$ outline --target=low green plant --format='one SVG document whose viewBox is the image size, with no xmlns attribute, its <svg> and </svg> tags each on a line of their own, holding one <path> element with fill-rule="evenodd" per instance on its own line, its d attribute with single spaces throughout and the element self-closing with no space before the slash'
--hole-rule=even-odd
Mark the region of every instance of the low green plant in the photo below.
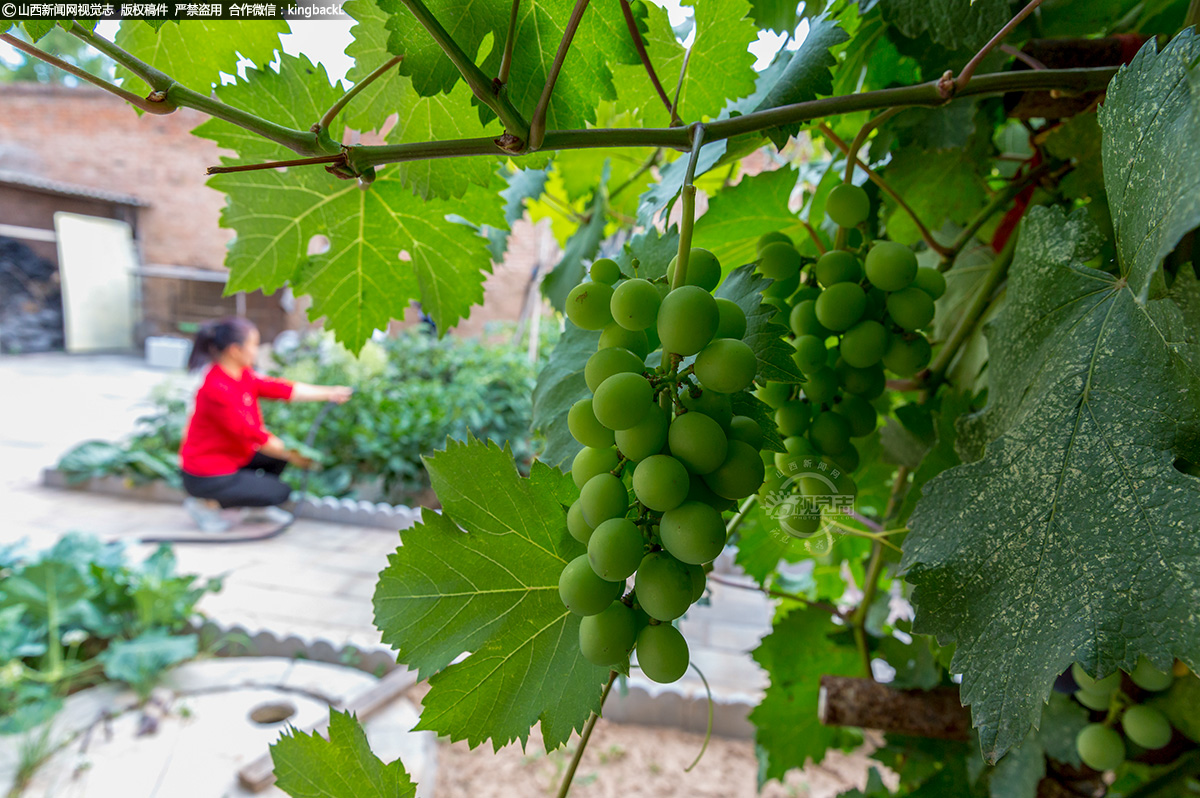
<svg viewBox="0 0 1200 798">
<path fill-rule="evenodd" d="M 220 578 L 197 582 L 197 576 L 177 573 L 174 552 L 164 545 L 139 564 L 129 561 L 124 545 L 104 543 L 92 535 L 72 531 L 44 551 L 27 555 L 17 543 L 0 551 L 0 735 L 25 731 L 52 717 L 66 695 L 80 688 L 108 680 L 127 682 L 144 698 L 166 667 L 197 656 L 197 637 L 185 631 L 197 614 L 195 606 L 206 593 L 221 590 Z"/>
</svg>

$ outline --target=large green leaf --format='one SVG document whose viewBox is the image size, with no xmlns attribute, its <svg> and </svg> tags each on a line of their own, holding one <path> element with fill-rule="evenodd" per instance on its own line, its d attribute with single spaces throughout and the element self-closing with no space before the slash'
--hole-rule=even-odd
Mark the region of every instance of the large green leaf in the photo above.
<svg viewBox="0 0 1200 798">
<path fill-rule="evenodd" d="M 356 718 L 348 712 L 337 712 L 331 707 L 327 738 L 293 728 L 285 729 L 277 742 L 269 746 L 278 788 L 294 798 L 415 798 L 416 788 L 400 759 L 386 764 L 373 754 L 365 733 Z"/>
<path fill-rule="evenodd" d="M 208 184 L 230 196 L 220 223 L 238 232 L 226 260 L 231 273 L 227 291 L 257 289 L 271 292 L 288 283 L 313 297 L 310 318 L 325 316 L 337 339 L 352 349 L 359 349 L 375 329 L 385 327 L 390 319 L 402 317 L 411 300 L 418 300 L 442 331 L 458 323 L 483 296 L 482 280 L 490 268 L 486 239 L 470 226 L 446 219 L 474 207 L 472 222 L 504 224 L 495 192 L 471 185 L 460 200 L 422 199 L 413 195 L 393 169 L 385 169 L 365 191 L 352 181 L 341 181 L 318 167 L 294 167 L 287 170 L 263 170 L 214 176 Z M 284 56 L 281 73 L 248 71 L 248 81 L 217 90 L 221 99 L 297 127 L 338 96 L 319 65 Z M 226 163 L 269 160 L 283 155 L 283 148 L 224 121 L 211 120 L 198 127 L 195 133 L 239 154 Z M 327 250 L 309 249 L 317 235 L 328 239 Z M 340 137 L 342 124 L 336 121 L 329 133 Z"/>
<path fill-rule="evenodd" d="M 264 67 L 275 58 L 275 51 L 281 48 L 279 35 L 290 32 L 287 22 L 280 20 L 233 21 L 225 20 L 186 20 L 163 25 L 158 29 L 145 22 L 126 21 L 122 23 L 115 38 L 116 44 L 137 58 L 163 72 L 184 86 L 206 95 L 212 86 L 220 83 L 220 72 L 236 76 L 239 56 Z M 131 72 L 118 64 L 115 75 L 127 89 L 136 92 L 150 90 Z M 321 117 L 319 113 L 298 129 L 304 130 Z"/>
<path fill-rule="evenodd" d="M 760 762 L 760 781 L 783 778 L 788 770 L 805 766 L 808 759 L 818 764 L 839 734 L 839 729 L 822 725 L 816 716 L 821 675 L 857 675 L 861 669 L 861 661 L 853 649 L 836 645 L 828 635 L 836 630 L 827 614 L 815 609 L 794 609 L 775 623 L 772 632 L 763 639 L 751 656 L 770 675 L 770 683 L 760 704 L 752 710 L 749 718 L 756 728 L 755 736 Z"/>
<path fill-rule="evenodd" d="M 1184 235 L 1200 225 L 1200 37 L 1190 28 L 1175 38 L 1161 53 L 1156 53 L 1154 42 L 1147 42 L 1129 65 L 1118 72 L 1111 84 L 1099 119 L 1103 129 L 1102 150 L 1105 183 L 1122 271 L 1138 299 L 1146 299 L 1153 272 Z"/>
<path fill-rule="evenodd" d="M 790 59 L 778 80 L 762 100 L 756 110 L 760 110 L 807 101 L 821 95 L 829 95 L 833 89 L 830 68 L 837 64 L 837 60 L 829 50 L 847 41 L 849 36 L 836 22 L 825 13 L 810 20 L 809 31 L 797 53 Z M 767 134 L 776 147 L 782 149 L 789 137 L 799 132 L 802 123 L 795 123 L 770 130 Z"/>
<path fill-rule="evenodd" d="M 797 184 L 797 172 L 789 168 L 783 168 L 743 178 L 736 186 L 721 192 L 711 199 L 708 210 L 694 225 L 694 243 L 713 252 L 724 265 L 731 266 L 757 260 L 756 244 L 759 236 L 770 231 L 780 231 L 790 236 L 797 244 L 809 235 L 795 214 L 788 209 L 788 201 Z"/>
<path fill-rule="evenodd" d="M 915 38 L 926 32 L 937 43 L 948 49 L 976 49 L 984 44 L 1010 20 L 1008 0 L 880 0 L 879 4 L 885 19 L 910 38 Z"/>
<path fill-rule="evenodd" d="M 597 3 L 588 6 L 563 65 L 546 112 L 547 129 L 579 128 L 596 119 L 595 110 L 598 101 L 617 97 L 610 65 L 638 63 L 636 55 L 618 3 Z M 519 5 L 507 95 L 527 120 L 531 118 L 574 6 L 572 0 L 532 0 Z M 449 92 L 460 79 L 460 74 L 416 18 L 397 0 L 381 0 L 380 7 L 390 15 L 388 48 L 392 53 L 405 55 L 400 72 L 411 77 L 415 88 L 423 96 Z M 479 65 L 485 75 L 497 76 L 509 24 L 511 5 L 502 3 L 483 3 L 472 0 L 436 0 L 425 4 L 459 46 L 471 57 L 479 52 L 486 39 L 491 45 Z"/>
<path fill-rule="evenodd" d="M 577 494 L 569 477 L 536 461 L 528 479 L 519 477 L 509 451 L 468 438 L 467 443 L 448 441 L 446 450 L 425 460 L 433 487 L 443 505 L 443 514 L 425 511 L 421 523 L 405 531 L 403 543 L 382 573 L 374 595 L 375 621 L 386 643 L 398 650 L 398 661 L 414 666 L 430 685 L 418 728 L 433 730 L 454 740 L 466 739 L 473 748 L 489 738 L 496 749 L 516 739 L 526 742 L 531 726 L 539 721 L 547 751 L 562 745 L 599 707 L 601 687 L 608 672 L 585 661 L 578 646 L 579 618 L 565 609 L 558 594 L 558 580 L 564 565 L 584 550 L 567 532 L 564 506 Z"/>
<path fill-rule="evenodd" d="M 747 321 L 747 330 L 742 340 L 753 349 L 758 359 L 757 383 L 762 384 L 768 381 L 791 383 L 803 382 L 803 377 L 792 357 L 794 350 L 787 340 L 788 328 L 774 320 L 776 309 L 762 303 L 762 291 L 771 285 L 771 281 L 754 272 L 755 264 L 746 264 L 729 273 L 715 293 L 715 296 L 733 301 L 744 311 Z"/>
<path fill-rule="evenodd" d="M 546 444 L 540 458 L 551 466 L 569 468 L 570 462 L 582 447 L 571 435 L 567 426 L 567 416 L 572 405 L 579 400 L 590 395 L 584 376 L 584 368 L 589 357 L 597 351 L 600 332 L 582 330 L 568 320 L 563 334 L 558 340 L 547 364 L 541 369 L 532 398 L 533 406 L 532 428 L 545 436 Z"/>
<path fill-rule="evenodd" d="M 1200 481 L 1173 469 L 1176 456 L 1200 457 L 1194 433 L 1200 426 L 1200 375 L 1180 351 L 1196 347 L 1195 330 L 1186 329 L 1181 311 L 1171 299 L 1140 301 L 1133 281 L 1086 267 L 1099 244 L 1083 209 L 1067 217 L 1058 209 L 1034 208 L 1025 221 L 1012 268 L 1006 307 L 989 331 L 990 402 L 974 434 L 988 442 L 984 459 L 948 470 L 924 486 L 925 495 L 910 518 L 903 565 L 915 586 L 916 630 L 958 643 L 952 670 L 963 673 L 962 698 L 971 707 L 985 756 L 993 761 L 1023 739 L 1045 701 L 1055 676 L 1075 660 L 1100 677 L 1120 667 L 1131 671 L 1142 652 L 1162 666 L 1176 656 L 1200 665 L 1200 620 L 1193 611 L 1200 598 Z"/>
<path fill-rule="evenodd" d="M 887 169 L 887 179 L 899 195 L 905 198 L 913 212 L 929 229 L 938 229 L 946 219 L 965 224 L 988 199 L 985 185 L 980 172 L 980 153 L 969 150 L 955 150 L 932 157 L 928 153 L 909 148 L 896 154 Z M 907 244 L 914 244 L 921 240 L 920 230 L 907 212 L 888 198 L 886 205 L 886 229 L 890 239 Z"/>
</svg>

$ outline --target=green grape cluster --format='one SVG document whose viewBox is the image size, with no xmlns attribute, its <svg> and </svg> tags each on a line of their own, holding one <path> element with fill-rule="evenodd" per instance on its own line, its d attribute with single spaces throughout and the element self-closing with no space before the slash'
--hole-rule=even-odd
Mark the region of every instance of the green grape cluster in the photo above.
<svg viewBox="0 0 1200 798">
<path fill-rule="evenodd" d="M 756 394 L 775 411 L 775 420 L 787 452 L 763 455 L 765 464 L 773 470 L 760 495 L 770 507 L 784 490 L 798 491 L 806 506 L 818 506 L 822 496 L 854 496 L 858 489 L 848 475 L 858 469 L 860 456 L 854 441 L 875 431 L 878 416 L 872 402 L 885 393 L 887 372 L 909 378 L 924 369 L 931 360 L 931 347 L 923 332 L 934 320 L 935 302 L 946 290 L 945 278 L 936 269 L 919 267 L 915 254 L 907 247 L 884 239 L 858 250 L 831 249 L 811 263 L 800 255 L 786 234 L 771 231 L 758 239 L 758 272 L 773 279 L 763 298 L 788 320 L 794 352 L 793 358 L 806 380 L 801 384 L 767 383 Z M 869 202 L 863 189 L 846 184 L 835 187 L 827 200 L 827 215 L 842 227 L 854 227 L 867 219 Z M 802 537 L 820 528 L 820 512 L 790 518 L 787 531 Z M 794 479 L 800 462 L 818 463 L 822 478 Z"/>
<path fill-rule="evenodd" d="M 638 667 L 652 680 L 669 684 L 682 676 L 690 663 L 687 642 L 672 623 L 704 594 L 707 570 L 726 545 L 726 527 L 722 514 L 759 489 L 766 472 L 759 451 L 764 432 L 751 417 L 733 415 L 732 397 L 751 388 L 757 371 L 757 356 L 745 341 L 746 315 L 736 303 L 712 296 L 721 276 L 721 265 L 707 249 L 690 249 L 684 284 L 672 290 L 676 259 L 668 265 L 666 281 L 623 277 L 614 261 L 603 259 L 591 265 L 590 279 L 569 292 L 565 313 L 579 327 L 602 331 L 598 349 L 585 364 L 584 377 L 591 394 L 571 406 L 567 428 L 583 447 L 570 470 L 581 496 L 567 511 L 568 532 L 588 549 L 564 568 L 558 588 L 565 607 L 582 617 L 579 634 L 582 654 L 596 665 L 618 667 L 636 650 Z M 654 350 L 662 350 L 656 367 L 645 365 Z M 631 577 L 634 589 L 625 594 Z"/>
<path fill-rule="evenodd" d="M 1073 693 L 1078 701 L 1091 710 L 1106 713 L 1103 721 L 1090 723 L 1079 732 L 1076 739 L 1076 747 L 1082 761 L 1091 768 L 1101 771 L 1111 770 L 1123 763 L 1131 752 L 1127 750 L 1126 741 L 1132 751 L 1161 749 L 1170 743 L 1174 733 L 1167 715 L 1157 707 L 1146 702 L 1171 687 L 1175 678 L 1173 672 L 1160 671 L 1143 656 L 1128 677 L 1133 686 L 1123 690 L 1122 671 L 1117 671 L 1099 680 L 1089 676 L 1077 662 L 1071 667 L 1071 675 L 1078 689 Z"/>
</svg>

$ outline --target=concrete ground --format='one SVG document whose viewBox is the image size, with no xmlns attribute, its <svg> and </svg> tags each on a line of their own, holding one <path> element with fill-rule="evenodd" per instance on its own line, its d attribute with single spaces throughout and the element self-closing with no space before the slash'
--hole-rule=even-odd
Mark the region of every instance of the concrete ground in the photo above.
<svg viewBox="0 0 1200 798">
<path fill-rule="evenodd" d="M 195 531 L 182 507 L 44 487 L 39 483 L 41 469 L 53 466 L 64 452 L 86 439 L 119 440 L 133 431 L 135 419 L 149 408 L 150 391 L 165 380 L 183 380 L 182 374 L 147 367 L 140 357 L 72 354 L 0 355 L 0 518 L 0 545 L 26 538 L 35 549 L 48 546 L 69 530 L 79 530 L 110 538 Z M 282 537 L 254 543 L 175 546 L 180 570 L 207 576 L 225 575 L 223 591 L 205 596 L 198 608 L 223 626 L 241 625 L 252 633 L 261 629 L 314 641 L 324 639 L 337 648 L 349 643 L 367 652 L 382 647 L 373 622 L 372 598 L 378 574 L 400 542 L 399 532 L 300 518 Z M 771 605 L 761 594 L 712 584 L 711 605 L 693 609 L 682 626 L 696 661 L 718 695 L 756 700 L 767 683 L 764 675 L 746 654 L 770 628 Z M 702 692 L 700 681 L 690 672 L 676 689 L 689 696 Z M 138 546 L 134 554 L 150 554 L 150 546 Z"/>
</svg>

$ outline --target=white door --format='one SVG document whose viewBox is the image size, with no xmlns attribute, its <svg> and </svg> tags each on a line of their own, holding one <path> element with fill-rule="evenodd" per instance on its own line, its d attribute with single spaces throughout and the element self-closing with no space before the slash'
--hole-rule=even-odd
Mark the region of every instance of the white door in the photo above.
<svg viewBox="0 0 1200 798">
<path fill-rule="evenodd" d="M 112 350 L 129 350 L 133 348 L 136 256 L 129 224 L 117 220 L 59 212 L 54 214 L 64 312 L 65 347 L 67 352 L 82 352 Z"/>
</svg>

